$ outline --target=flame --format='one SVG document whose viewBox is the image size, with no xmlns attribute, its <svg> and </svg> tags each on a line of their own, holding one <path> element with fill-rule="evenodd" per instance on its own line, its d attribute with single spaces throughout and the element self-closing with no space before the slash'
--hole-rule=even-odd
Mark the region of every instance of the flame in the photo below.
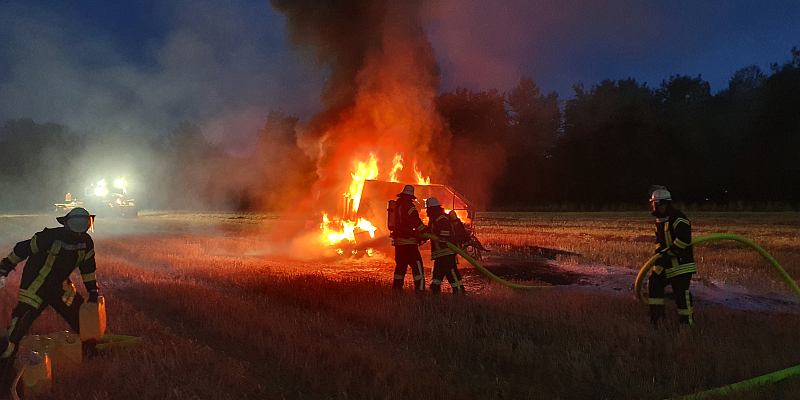
<svg viewBox="0 0 800 400">
<path fill-rule="evenodd" d="M 370 152 L 368 162 L 358 161 L 354 162 L 354 172 L 351 173 L 352 180 L 349 191 L 349 198 L 353 199 L 352 211 L 358 211 L 360 203 L 364 182 L 367 180 L 371 180 L 377 178 L 378 174 L 378 166 L 377 168 L 378 158 L 374 153 Z"/>
<path fill-rule="evenodd" d="M 356 220 L 351 220 L 359 209 L 364 183 L 368 180 L 378 179 L 381 175 L 379 169 L 380 160 L 378 154 L 374 151 L 369 153 L 367 157 L 361 156 L 354 159 L 351 164 L 349 190 L 344 194 L 345 202 L 344 214 L 338 217 L 323 212 L 323 219 L 319 227 L 324 243 L 328 243 L 332 246 L 336 246 L 346 242 L 353 243 L 357 242 L 356 236 L 365 232 L 369 234 L 370 238 L 375 238 L 377 228 L 369 221 L 363 218 Z M 401 172 L 405 165 L 403 153 L 395 153 L 388 176 L 390 182 L 399 182 Z M 430 185 L 430 177 L 424 176 L 419 170 L 415 160 L 413 164 L 417 184 Z M 347 254 L 339 247 L 335 253 L 342 255 Z M 366 255 L 371 256 L 374 249 L 366 249 Z M 350 252 L 356 254 L 356 249 Z M 385 174 L 382 179 L 387 179 Z"/>
<path fill-rule="evenodd" d="M 430 185 L 431 181 L 429 176 L 423 176 L 423 175 L 419 170 L 416 162 L 414 162 L 414 170 L 417 182 L 416 183 L 420 185 Z"/>
<path fill-rule="evenodd" d="M 394 156 L 392 169 L 390 175 L 389 182 L 399 182 L 398 177 L 399 172 L 404 168 L 404 162 L 402 153 L 398 153 Z"/>
<path fill-rule="evenodd" d="M 319 228 L 322 230 L 323 236 L 327 238 L 331 245 L 335 245 L 345 240 L 354 243 L 356 242 L 355 233 L 355 229 L 358 228 L 369 233 L 370 237 L 374 239 L 377 228 L 373 226 L 370 222 L 362 218 L 355 222 L 344 220 L 336 220 L 332 221 L 329 219 L 327 214 L 323 214 L 323 221 Z"/>
</svg>

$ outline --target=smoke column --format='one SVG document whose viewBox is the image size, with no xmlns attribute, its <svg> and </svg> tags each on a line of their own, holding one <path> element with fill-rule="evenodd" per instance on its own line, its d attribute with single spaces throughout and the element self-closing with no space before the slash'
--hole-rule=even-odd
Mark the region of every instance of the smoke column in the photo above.
<svg viewBox="0 0 800 400">
<path fill-rule="evenodd" d="M 316 160 L 319 180 L 314 187 L 315 208 L 335 209 L 338 198 L 352 179 L 350 175 L 353 162 L 366 159 L 371 151 L 379 157 L 379 179 L 388 179 L 393 157 L 402 152 L 407 166 L 416 163 L 424 173 L 440 183 L 450 173 L 444 162 L 436 162 L 437 155 L 447 153 L 449 138 L 435 109 L 435 102 L 439 81 L 439 74 L 432 48 L 424 33 L 420 17 L 422 1 L 357 0 L 353 1 L 293 0 L 271 0 L 273 7 L 286 15 L 289 38 L 294 45 L 313 52 L 319 63 L 330 68 L 331 73 L 321 96 L 323 110 L 312 118 L 306 131 L 300 137 L 300 146 Z M 407 168 L 401 172 L 400 181 L 412 182 L 413 168 Z"/>
</svg>

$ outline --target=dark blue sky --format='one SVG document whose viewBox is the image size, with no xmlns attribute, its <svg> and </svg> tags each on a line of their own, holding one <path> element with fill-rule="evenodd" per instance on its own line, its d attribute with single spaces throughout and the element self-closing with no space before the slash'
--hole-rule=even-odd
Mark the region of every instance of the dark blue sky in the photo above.
<svg viewBox="0 0 800 400">
<path fill-rule="evenodd" d="M 319 109 L 319 95 L 329 71 L 310 63 L 311 54 L 293 51 L 287 41 L 283 16 L 271 9 L 268 1 L 236 0 L 223 1 L 133 0 L 123 2 L 91 1 L 4 1 L 0 2 L 0 120 L 31 117 L 38 123 L 57 122 L 83 131 L 119 129 L 158 135 L 175 127 L 180 119 L 199 122 L 209 139 L 248 143 L 270 108 L 282 108 L 306 119 Z M 571 86 L 582 81 L 588 88 L 604 79 L 634 78 L 653 87 L 673 74 L 698 75 L 709 81 L 714 92 L 724 89 L 735 70 L 754 64 L 768 72 L 770 63 L 788 61 L 792 46 L 800 46 L 800 4 L 795 0 L 767 1 L 656 0 L 550 1 L 432 0 L 425 6 L 424 23 L 442 71 L 442 92 L 458 88 L 511 90 L 522 75 L 532 77 L 545 92 L 557 91 L 564 100 L 572 95 Z"/>
</svg>

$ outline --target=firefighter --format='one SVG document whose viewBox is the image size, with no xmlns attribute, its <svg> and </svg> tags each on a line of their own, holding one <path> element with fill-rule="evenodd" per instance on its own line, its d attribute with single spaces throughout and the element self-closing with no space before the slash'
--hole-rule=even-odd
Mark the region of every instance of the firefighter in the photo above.
<svg viewBox="0 0 800 400">
<path fill-rule="evenodd" d="M 406 185 L 401 193 L 397 194 L 396 215 L 396 227 L 391 234 L 392 244 L 395 248 L 395 255 L 396 267 L 394 273 L 393 290 L 402 291 L 407 270 L 410 266 L 416 291 L 421 292 L 425 290 L 425 282 L 422 258 L 419 251 L 420 237 L 421 233 L 425 232 L 426 227 L 420 218 L 414 203 L 414 186 Z"/>
<path fill-rule="evenodd" d="M 28 259 L 22 272 L 18 303 L 11 313 L 12 321 L 5 336 L 0 337 L 0 372 L 1 396 L 8 393 L 14 376 L 14 362 L 20 341 L 43 310 L 50 305 L 64 318 L 74 332 L 80 333 L 79 318 L 80 307 L 84 302 L 83 297 L 75 291 L 75 287 L 69 278 L 74 269 L 79 268 L 85 288 L 89 292 L 88 302 L 98 302 L 98 287 L 95 276 L 96 267 L 93 241 L 87 231 L 93 224 L 94 216 L 82 208 L 74 208 L 65 216 L 56 218 L 64 227 L 51 229 L 47 228 L 37 233 L 30 239 L 17 243 L 11 253 L 0 262 L 0 287 L 4 286 L 6 277 L 21 262 Z M 93 350 L 93 343 L 84 343 L 84 352 L 92 354 Z"/>
<path fill-rule="evenodd" d="M 437 294 L 441 292 L 442 279 L 446 277 L 452 288 L 454 294 L 463 294 L 465 291 L 460 273 L 457 267 L 456 253 L 446 245 L 449 242 L 459 246 L 459 244 L 456 240 L 454 227 L 452 221 L 444 211 L 436 197 L 427 198 L 426 207 L 427 213 L 429 220 L 428 230 L 438 237 L 438 241 L 431 241 L 431 258 L 434 262 L 431 285 L 431 290 L 433 294 Z"/>
<path fill-rule="evenodd" d="M 656 262 L 648 283 L 650 319 L 654 327 L 658 327 L 661 320 L 665 318 L 665 287 L 671 284 L 677 306 L 680 323 L 691 325 L 694 321 L 693 316 L 692 297 L 689 290 L 692 275 L 696 272 L 696 267 L 694 262 L 690 222 L 685 215 L 673 206 L 670 192 L 664 186 L 656 186 L 651 189 L 650 201 L 652 210 L 652 215 L 656 217 L 656 245 L 655 254 L 662 255 Z"/>
</svg>

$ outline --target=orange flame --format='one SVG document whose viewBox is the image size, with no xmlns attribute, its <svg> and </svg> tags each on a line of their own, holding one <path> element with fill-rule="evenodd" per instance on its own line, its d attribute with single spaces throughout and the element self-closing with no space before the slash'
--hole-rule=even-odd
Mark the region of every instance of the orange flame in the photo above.
<svg viewBox="0 0 800 400">
<path fill-rule="evenodd" d="M 419 170 L 416 162 L 414 162 L 414 170 L 417 182 L 416 183 L 420 185 L 430 185 L 431 181 L 429 176 L 423 176 L 423 175 Z"/>
<path fill-rule="evenodd" d="M 402 153 L 397 153 L 393 160 L 393 164 L 389 180 L 391 182 L 399 182 L 398 177 L 399 172 L 404 168 L 404 162 Z"/>
<path fill-rule="evenodd" d="M 364 182 L 367 180 L 371 180 L 377 178 L 378 174 L 378 169 L 377 165 L 378 161 L 377 157 L 372 151 L 369 155 L 369 162 L 358 161 L 354 163 L 354 170 L 351 174 L 353 180 L 350 185 L 349 196 L 353 201 L 352 209 L 354 212 L 358 210 L 360 203 Z"/>
</svg>

